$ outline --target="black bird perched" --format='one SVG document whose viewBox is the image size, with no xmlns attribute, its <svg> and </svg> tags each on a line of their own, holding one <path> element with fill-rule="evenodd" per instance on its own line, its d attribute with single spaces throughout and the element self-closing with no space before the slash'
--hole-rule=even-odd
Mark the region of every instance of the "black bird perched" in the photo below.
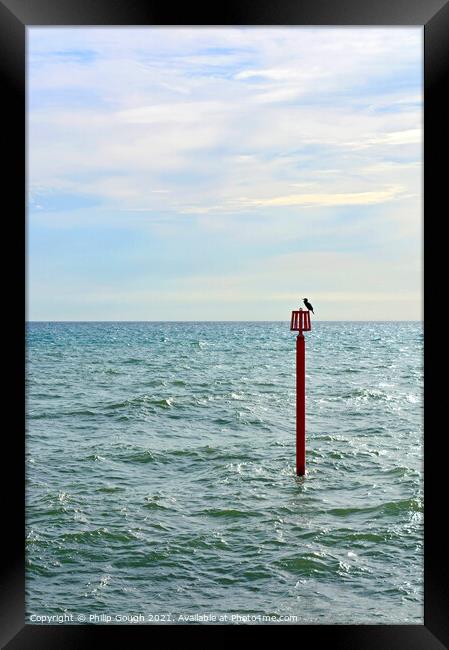
<svg viewBox="0 0 449 650">
<path fill-rule="evenodd" d="M 308 302 L 308 298 L 304 298 L 303 301 L 307 309 L 314 313 L 313 306 Z"/>
</svg>

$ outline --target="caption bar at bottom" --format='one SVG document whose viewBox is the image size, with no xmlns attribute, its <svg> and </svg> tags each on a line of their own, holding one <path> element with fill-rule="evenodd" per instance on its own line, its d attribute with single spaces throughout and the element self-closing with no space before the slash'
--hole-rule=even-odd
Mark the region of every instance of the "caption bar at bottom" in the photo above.
<svg viewBox="0 0 449 650">
<path fill-rule="evenodd" d="M 244 614 L 227 613 L 221 614 L 208 613 L 190 614 L 175 614 L 171 613 L 161 614 L 79 614 L 64 613 L 51 615 L 40 614 L 33 614 L 28 617 L 29 623 L 47 624 L 51 625 L 69 623 L 106 624 L 122 623 L 127 624 L 164 623 L 260 623 L 297 622 L 298 618 L 296 615 L 278 615 Z"/>
</svg>

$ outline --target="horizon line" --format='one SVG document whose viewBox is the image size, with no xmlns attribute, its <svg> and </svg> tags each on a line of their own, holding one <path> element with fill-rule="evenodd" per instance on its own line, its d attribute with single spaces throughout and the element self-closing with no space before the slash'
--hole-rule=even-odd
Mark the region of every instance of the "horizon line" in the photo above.
<svg viewBox="0 0 449 650">
<path fill-rule="evenodd" d="M 152 320 L 133 320 L 113 319 L 101 320 L 91 319 L 87 320 L 55 319 L 40 319 L 38 320 L 25 320 L 25 323 L 115 323 L 219 323 L 223 322 L 236 323 L 253 323 L 258 322 L 262 323 L 289 322 L 290 319 L 281 319 L 277 320 L 269 319 L 265 320 L 259 319 L 255 320 L 215 319 L 201 319 L 197 320 L 193 319 L 179 320 L 172 319 Z M 421 322 L 425 321 L 422 319 L 329 319 L 327 320 L 314 321 L 323 323 L 334 322 Z"/>
</svg>

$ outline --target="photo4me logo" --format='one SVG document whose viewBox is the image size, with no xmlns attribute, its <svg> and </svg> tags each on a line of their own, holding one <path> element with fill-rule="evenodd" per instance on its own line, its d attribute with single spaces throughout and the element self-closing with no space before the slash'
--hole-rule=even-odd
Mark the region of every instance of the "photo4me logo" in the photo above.
<svg viewBox="0 0 449 650">
<path fill-rule="evenodd" d="M 249 623 L 274 622 L 297 622 L 298 618 L 296 615 L 272 615 L 250 614 L 226 614 L 215 615 L 217 614 L 195 614 L 191 615 L 187 614 L 180 614 L 177 619 L 179 623 L 195 622 L 238 623 L 245 624 Z"/>
</svg>

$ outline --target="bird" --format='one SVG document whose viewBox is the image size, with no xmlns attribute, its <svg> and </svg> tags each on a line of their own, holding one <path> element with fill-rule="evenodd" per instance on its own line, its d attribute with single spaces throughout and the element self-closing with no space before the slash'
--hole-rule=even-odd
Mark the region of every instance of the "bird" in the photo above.
<svg viewBox="0 0 449 650">
<path fill-rule="evenodd" d="M 314 314 L 313 306 L 308 302 L 308 298 L 304 298 L 303 300 L 304 304 L 308 310 L 309 310 Z"/>
</svg>

